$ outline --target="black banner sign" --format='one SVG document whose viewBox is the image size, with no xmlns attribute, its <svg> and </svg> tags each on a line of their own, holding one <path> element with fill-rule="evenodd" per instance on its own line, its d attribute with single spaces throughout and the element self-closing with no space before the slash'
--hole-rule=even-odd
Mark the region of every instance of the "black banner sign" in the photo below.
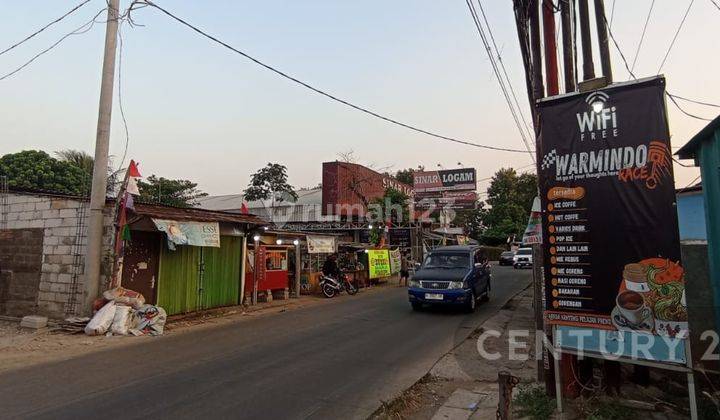
<svg viewBox="0 0 720 420">
<path fill-rule="evenodd" d="M 423 193 L 445 191 L 458 191 L 463 190 L 468 191 L 472 191 L 476 190 L 476 170 L 473 168 L 464 168 L 460 169 L 419 172 L 414 173 L 414 180 L 413 189 L 415 193 Z"/>
<path fill-rule="evenodd" d="M 411 228 L 391 228 L 389 231 L 389 244 L 394 247 L 395 246 L 402 248 L 407 248 L 411 247 Z"/>
<path fill-rule="evenodd" d="M 664 97 L 665 78 L 659 77 L 539 102 L 540 125 L 539 178 L 543 211 L 544 263 L 546 299 L 546 320 L 555 324 L 644 332 L 670 336 L 687 335 L 687 312 L 684 294 L 683 268 L 680 264 L 680 250 L 669 132 Z"/>
</svg>

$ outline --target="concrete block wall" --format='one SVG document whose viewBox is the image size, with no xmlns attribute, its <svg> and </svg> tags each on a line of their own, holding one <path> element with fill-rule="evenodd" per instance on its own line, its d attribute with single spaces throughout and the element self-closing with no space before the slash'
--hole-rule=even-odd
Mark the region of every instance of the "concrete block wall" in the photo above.
<svg viewBox="0 0 720 420">
<path fill-rule="evenodd" d="M 42 257 L 40 264 L 36 309 L 35 313 L 55 318 L 64 318 L 66 306 L 71 299 L 73 278 L 77 276 L 76 310 L 80 312 L 85 280 L 84 269 L 86 251 L 88 202 L 73 198 L 10 192 L 7 196 L 5 205 L 0 206 L 0 213 L 4 213 L 4 226 L 0 225 L 0 229 L 14 229 L 43 228 Z M 112 262 L 113 220 L 111 216 L 112 207 L 106 207 L 104 221 L 103 252 L 104 260 L 101 276 L 101 291 L 108 285 Z M 80 206 L 84 206 L 85 220 L 80 220 L 79 215 L 84 213 Z M 82 223 L 82 228 L 78 236 L 78 223 Z"/>
</svg>

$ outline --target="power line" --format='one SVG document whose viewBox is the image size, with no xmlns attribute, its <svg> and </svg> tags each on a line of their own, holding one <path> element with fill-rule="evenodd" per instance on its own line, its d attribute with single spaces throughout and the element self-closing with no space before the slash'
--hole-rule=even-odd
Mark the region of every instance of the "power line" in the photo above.
<svg viewBox="0 0 720 420">
<path fill-rule="evenodd" d="M 633 79 L 637 80 L 637 78 L 630 67 L 627 60 L 614 36 L 613 32 L 610 30 L 607 19 L 603 17 L 606 27 L 608 27 L 608 33 L 617 51 L 621 57 L 626 69 L 630 75 Z M 684 114 L 692 118 L 705 121 L 712 121 L 709 119 L 695 115 L 686 111 L 677 103 L 676 99 L 676 95 L 671 94 L 665 90 L 665 93 L 674 105 Z M 714 106 L 714 104 L 705 104 L 707 105 Z"/>
<path fill-rule="evenodd" d="M 679 25 L 673 38 L 671 43 L 668 48 L 662 61 L 656 73 L 659 74 L 667 59 L 671 50 L 672 49 L 688 15 L 691 8 L 695 0 L 691 0 Z"/>
<path fill-rule="evenodd" d="M 611 10 L 610 18 L 609 27 L 612 27 L 613 20 L 614 18 L 614 14 L 615 10 L 616 0 L 613 0 Z"/>
<path fill-rule="evenodd" d="M 683 192 L 691 187 L 701 178 L 701 174 L 694 179 L 684 187 L 676 191 L 676 194 L 679 193 Z"/>
<path fill-rule="evenodd" d="M 512 116 L 519 131 L 524 144 L 533 161 L 535 158 L 530 147 L 524 131 L 515 110 L 512 105 L 509 95 L 499 71 L 486 36 L 482 27 L 477 13 L 471 0 L 465 0 L 482 41 L 491 63 L 493 71 L 497 79 Z"/>
<path fill-rule="evenodd" d="M 634 70 L 641 48 L 651 16 L 653 8 L 654 8 L 655 0 L 652 0 L 647 16 L 645 22 L 642 32 L 633 61 L 631 68 Z"/>
<path fill-rule="evenodd" d="M 720 4 L 719 4 L 714 0 L 710 0 L 715 7 L 719 10 L 720 10 Z"/>
<path fill-rule="evenodd" d="M 720 105 L 712 103 L 700 101 L 692 99 L 687 98 L 673 94 L 669 94 L 669 95 L 674 97 L 674 98 L 678 99 L 697 104 L 711 107 L 715 107 L 720 108 Z"/>
<path fill-rule="evenodd" d="M 20 41 L 12 45 L 1 51 L 0 50 L 0 55 L 2 55 L 26 42 L 42 32 L 51 26 L 59 22 L 68 16 L 72 14 L 86 4 L 92 0 L 85 0 L 71 9 L 63 15 L 57 18 L 49 23 L 38 30 L 29 35 Z"/>
<path fill-rule="evenodd" d="M 73 31 L 65 35 L 48 47 L 35 55 L 23 64 L 14 70 L 0 77 L 0 81 L 7 79 L 25 68 L 41 56 L 52 50 L 70 36 L 82 34 L 86 33 L 92 29 L 95 23 L 103 23 L 96 21 L 98 16 L 107 9 L 101 9 L 91 20 L 85 23 Z"/>
<path fill-rule="evenodd" d="M 515 104 L 517 108 L 519 114 L 524 126 L 528 130 L 528 134 L 530 138 L 534 137 L 533 133 L 528 129 L 529 125 L 524 116 L 521 106 L 520 106 L 514 89 L 511 81 L 508 74 L 497 45 L 494 38 L 493 32 L 485 13 L 482 4 L 482 0 L 477 0 L 482 15 L 493 45 L 497 54 L 497 59 L 499 62 L 506 80 Z"/>
<path fill-rule="evenodd" d="M 315 87 L 268 64 L 236 48 L 212 35 L 211 35 L 154 3 L 149 0 L 135 0 L 127 11 L 134 10 L 135 6 L 139 4 L 151 6 L 160 11 L 169 17 L 204 37 L 272 72 L 278 75 L 327 98 L 356 110 L 393 124 L 403 127 L 407 129 L 433 137 L 457 143 L 484 149 L 518 153 L 526 153 L 527 151 L 519 149 L 506 148 L 480 144 L 466 140 L 439 134 L 408 124 L 380 114 L 367 108 L 360 106 Z"/>
</svg>

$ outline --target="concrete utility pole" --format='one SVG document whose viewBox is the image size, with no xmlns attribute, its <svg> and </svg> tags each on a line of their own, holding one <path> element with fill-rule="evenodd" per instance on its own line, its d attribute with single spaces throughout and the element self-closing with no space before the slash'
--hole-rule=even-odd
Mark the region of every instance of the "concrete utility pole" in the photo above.
<svg viewBox="0 0 720 420">
<path fill-rule="evenodd" d="M 83 304 L 83 312 L 87 314 L 91 312 L 92 302 L 97 298 L 99 290 L 103 240 L 103 212 L 106 196 L 109 141 L 113 94 L 119 11 L 119 0 L 108 0 L 108 8 L 102 76 L 96 139 L 92 185 L 88 218 L 88 235 L 87 250 L 85 260 L 85 282 Z"/>
</svg>

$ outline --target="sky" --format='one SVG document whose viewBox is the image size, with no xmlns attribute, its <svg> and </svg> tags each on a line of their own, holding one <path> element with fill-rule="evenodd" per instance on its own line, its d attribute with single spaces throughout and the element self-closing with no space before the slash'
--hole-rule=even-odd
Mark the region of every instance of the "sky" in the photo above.
<svg viewBox="0 0 720 420">
<path fill-rule="evenodd" d="M 362 114 L 302 88 L 213 43 L 149 7 L 134 12 L 135 27 L 122 25 L 122 66 L 116 79 L 110 150 L 118 165 L 127 144 L 117 100 L 121 91 L 129 135 L 127 157 L 139 161 L 142 174 L 189 179 L 212 195 L 239 193 L 247 186 L 251 174 L 270 161 L 287 165 L 290 182 L 297 188 L 315 186 L 321 181 L 321 162 L 338 159 L 338 154 L 352 151 L 359 163 L 393 171 L 422 165 L 428 169 L 475 167 L 481 180 L 504 166 L 532 170 L 530 155 L 486 150 L 435 139 Z M 524 148 L 466 5 L 463 0 L 318 0 L 290 1 L 268 0 L 262 2 L 216 0 L 198 1 L 156 0 L 158 4 L 243 51 L 328 92 L 404 122 L 446 135 L 495 146 L 520 149 Z M 97 24 L 87 33 L 71 36 L 20 72 L 0 82 L 0 155 L 35 148 L 47 151 L 78 149 L 94 153 L 105 24 Z M 714 54 L 720 11 L 708 0 L 696 0 L 662 70 L 670 93 L 720 104 L 720 88 L 715 73 L 720 64 L 720 56 Z M 81 0 L 30 0 L 6 3 L 0 19 L 0 51 L 73 8 Z M 640 77 L 655 75 L 690 0 L 657 0 L 634 71 Z M 511 0 L 482 0 L 493 32 L 526 119 L 529 110 Z M 93 0 L 78 11 L 26 43 L 0 57 L 0 75 L 8 73 L 60 38 L 91 19 L 104 5 L 104 0 Z M 612 31 L 629 62 L 633 61 L 651 0 L 617 0 L 612 18 Z M 683 115 L 668 103 L 672 146 L 678 148 L 707 123 Z M 676 187 L 685 187 L 699 175 L 698 169 L 675 166 Z M 623 81 L 630 77 L 612 45 L 614 80 Z M 682 103 L 688 112 L 714 119 L 720 109 Z M 605 0 L 608 17 L 615 0 Z M 129 6 L 129 0 L 121 0 L 121 8 Z"/>
</svg>

